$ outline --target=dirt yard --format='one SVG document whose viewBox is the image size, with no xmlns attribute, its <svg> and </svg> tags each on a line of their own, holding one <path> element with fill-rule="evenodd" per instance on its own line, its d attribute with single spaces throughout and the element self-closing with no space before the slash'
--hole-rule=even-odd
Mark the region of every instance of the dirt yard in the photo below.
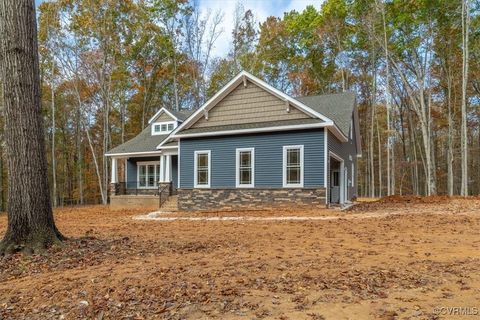
<svg viewBox="0 0 480 320">
<path fill-rule="evenodd" d="M 336 219 L 297 221 L 150 221 L 132 220 L 133 215 L 144 214 L 149 210 L 113 211 L 101 206 L 56 210 L 56 219 L 60 230 L 71 239 L 64 248 L 52 248 L 48 255 L 31 257 L 13 256 L 0 260 L 0 319 L 224 319 L 478 319 L 480 310 L 480 200 L 398 198 L 365 203 L 348 212 L 324 210 L 304 212 L 238 212 L 238 216 L 332 216 Z M 470 316 L 453 315 L 455 307 L 462 307 Z M 6 218 L 3 214 L 0 218 L 0 233 L 5 232 Z M 212 216 L 232 216 L 232 213 L 212 213 Z M 185 213 L 168 216 L 186 217 Z"/>
</svg>

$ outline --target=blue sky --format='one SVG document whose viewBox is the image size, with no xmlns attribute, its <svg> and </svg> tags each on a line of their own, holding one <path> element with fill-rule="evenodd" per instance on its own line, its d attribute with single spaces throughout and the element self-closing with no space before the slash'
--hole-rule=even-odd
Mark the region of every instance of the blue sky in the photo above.
<svg viewBox="0 0 480 320">
<path fill-rule="evenodd" d="M 223 32 L 217 41 L 214 50 L 214 56 L 223 56 L 228 52 L 231 39 L 231 33 L 233 26 L 233 21 L 234 11 L 237 3 L 240 2 L 246 10 L 251 9 L 254 14 L 257 21 L 262 22 L 269 16 L 275 16 L 282 17 L 283 13 L 293 10 L 301 11 L 309 5 L 314 5 L 318 10 L 324 0 L 239 0 L 199 0 L 201 10 L 215 12 L 218 10 L 224 11 L 224 17 L 222 26 Z"/>
<path fill-rule="evenodd" d="M 269 16 L 275 16 L 282 17 L 283 13 L 293 10 L 301 11 L 309 5 L 312 5 L 319 9 L 323 1 L 324 0 L 198 0 L 201 10 L 205 13 L 209 12 L 213 13 L 220 10 L 224 13 L 224 17 L 222 25 L 223 32 L 216 42 L 213 54 L 215 56 L 223 56 L 228 52 L 231 39 L 231 33 L 233 26 L 233 21 L 234 11 L 237 3 L 240 2 L 246 10 L 251 9 L 254 14 L 257 21 L 260 22 L 264 21 Z M 37 5 L 44 0 L 35 0 Z"/>
</svg>

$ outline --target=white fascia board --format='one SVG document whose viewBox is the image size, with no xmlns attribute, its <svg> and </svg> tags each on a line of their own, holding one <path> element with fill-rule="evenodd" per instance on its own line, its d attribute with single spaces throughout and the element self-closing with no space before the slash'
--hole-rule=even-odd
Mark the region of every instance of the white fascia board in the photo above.
<svg viewBox="0 0 480 320">
<path fill-rule="evenodd" d="M 112 157 L 129 156 L 127 157 L 134 156 L 140 156 L 149 155 L 153 155 L 157 154 L 159 155 L 162 153 L 159 151 L 147 151 L 145 152 L 140 152 L 122 153 L 117 153 L 105 154 L 106 157 Z"/>
<path fill-rule="evenodd" d="M 260 128 L 250 129 L 244 129 L 223 131 L 209 132 L 186 134 L 178 134 L 173 136 L 173 138 L 179 138 L 202 137 L 210 136 L 227 135 L 243 134 L 254 133 L 268 132 L 293 130 L 306 129 L 317 128 L 330 127 L 334 125 L 331 123 L 321 122 L 323 123 L 311 124 L 291 125 L 287 126 L 271 127 Z"/>
<path fill-rule="evenodd" d="M 148 123 L 151 124 L 155 118 L 156 119 L 162 112 L 168 113 L 167 114 L 174 119 L 176 120 L 174 121 L 179 121 L 179 119 L 164 107 L 162 107 L 156 114 L 149 119 Z"/>
<path fill-rule="evenodd" d="M 345 136 L 341 130 L 334 124 L 331 127 L 330 132 L 336 136 L 341 142 L 347 142 L 349 141 L 347 136 Z"/>
<path fill-rule="evenodd" d="M 167 138 L 164 139 L 161 143 L 156 146 L 156 149 L 162 149 L 164 144 L 168 143 L 169 142 L 170 142 L 176 138 L 173 135 L 176 130 L 174 129 Z"/>
</svg>

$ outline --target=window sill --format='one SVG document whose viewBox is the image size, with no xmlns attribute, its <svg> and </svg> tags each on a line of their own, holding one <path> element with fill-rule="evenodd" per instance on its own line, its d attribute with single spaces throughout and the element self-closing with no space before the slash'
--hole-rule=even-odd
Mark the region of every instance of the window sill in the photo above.
<svg viewBox="0 0 480 320">
<path fill-rule="evenodd" d="M 195 185 L 194 188 L 197 189 L 210 189 L 210 185 Z"/>
<path fill-rule="evenodd" d="M 241 188 L 245 189 L 248 188 L 252 189 L 256 187 L 252 184 L 249 185 L 236 185 L 236 188 L 243 189 Z"/>
<path fill-rule="evenodd" d="M 283 188 L 302 188 L 305 186 L 302 184 L 285 184 L 284 183 Z"/>
</svg>

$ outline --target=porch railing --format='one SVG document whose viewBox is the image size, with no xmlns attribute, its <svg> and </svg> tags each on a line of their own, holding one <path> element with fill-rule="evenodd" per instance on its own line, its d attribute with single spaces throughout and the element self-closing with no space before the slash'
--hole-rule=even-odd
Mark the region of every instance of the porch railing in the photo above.
<svg viewBox="0 0 480 320">
<path fill-rule="evenodd" d="M 129 181 L 127 182 L 118 182 L 117 190 L 116 191 L 116 195 L 155 195 L 155 196 L 159 195 L 159 187 L 155 186 L 156 187 L 145 187 L 139 186 L 139 185 L 138 181 Z"/>
<path fill-rule="evenodd" d="M 138 181 L 129 181 L 127 182 L 119 182 L 112 186 L 112 194 L 119 195 L 151 195 L 159 197 L 159 208 L 165 203 L 169 196 L 174 193 L 172 182 L 158 183 L 158 186 L 152 187 L 140 187 Z"/>
</svg>

